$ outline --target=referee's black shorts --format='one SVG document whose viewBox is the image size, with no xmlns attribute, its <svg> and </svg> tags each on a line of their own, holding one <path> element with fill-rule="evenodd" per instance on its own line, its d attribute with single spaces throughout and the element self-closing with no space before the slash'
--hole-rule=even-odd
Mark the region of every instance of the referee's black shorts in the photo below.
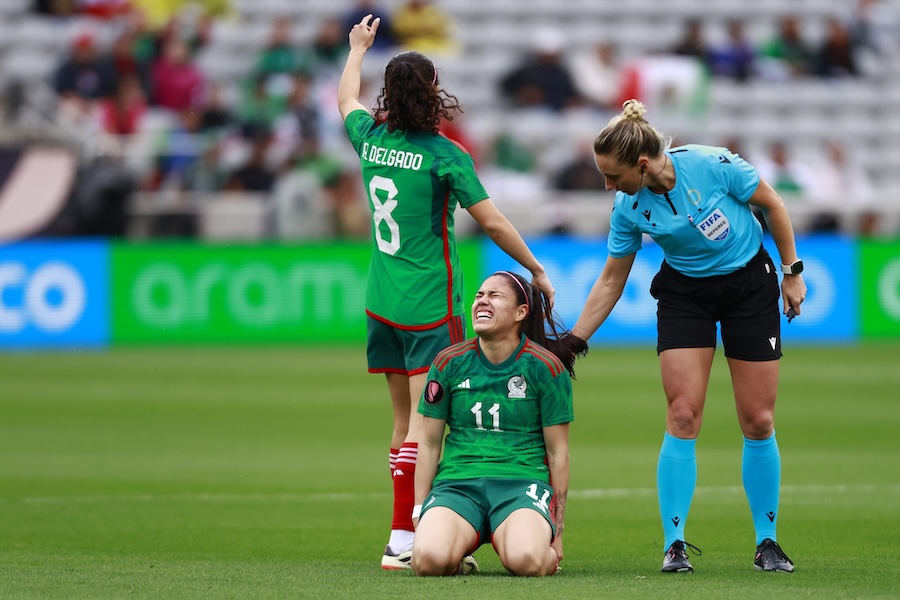
<svg viewBox="0 0 900 600">
<path fill-rule="evenodd" d="M 746 361 L 765 361 L 781 359 L 780 314 L 778 303 L 780 293 L 775 265 L 766 250 L 761 246 L 759 253 L 746 265 L 731 274 L 698 278 L 686 276 L 676 271 L 665 260 L 652 282 L 650 292 L 658 301 L 658 353 L 668 349 L 710 347 L 716 347 L 716 322 L 721 323 L 721 335 L 726 356 Z"/>
</svg>

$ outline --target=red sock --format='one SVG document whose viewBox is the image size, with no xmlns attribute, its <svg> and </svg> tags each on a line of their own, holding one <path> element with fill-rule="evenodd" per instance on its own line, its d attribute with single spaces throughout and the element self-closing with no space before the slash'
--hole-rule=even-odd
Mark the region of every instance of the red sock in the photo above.
<svg viewBox="0 0 900 600">
<path fill-rule="evenodd" d="M 389 452 L 389 466 L 391 477 L 393 477 L 394 470 L 396 466 L 397 459 L 399 454 L 399 449 L 391 448 Z"/>
<path fill-rule="evenodd" d="M 394 511 L 392 525 L 392 530 L 400 530 L 415 531 L 412 522 L 412 511 L 415 499 L 415 474 L 417 454 L 417 443 L 404 443 L 401 447 L 393 474 L 394 498 Z"/>
</svg>

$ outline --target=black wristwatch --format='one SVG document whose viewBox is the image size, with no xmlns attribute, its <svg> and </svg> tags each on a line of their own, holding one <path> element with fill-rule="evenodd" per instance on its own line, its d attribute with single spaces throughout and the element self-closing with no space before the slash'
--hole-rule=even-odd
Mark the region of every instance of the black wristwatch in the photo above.
<svg viewBox="0 0 900 600">
<path fill-rule="evenodd" d="M 782 264 L 781 267 L 783 273 L 789 275 L 797 275 L 803 272 L 803 264 L 802 260 L 798 260 L 788 265 Z"/>
</svg>

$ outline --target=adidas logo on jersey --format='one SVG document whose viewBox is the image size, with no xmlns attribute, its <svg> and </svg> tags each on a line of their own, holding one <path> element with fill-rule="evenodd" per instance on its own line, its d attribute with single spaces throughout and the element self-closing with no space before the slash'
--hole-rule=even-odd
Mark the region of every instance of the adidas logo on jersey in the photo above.
<svg viewBox="0 0 900 600">
<path fill-rule="evenodd" d="M 459 383 L 456 387 L 460 389 L 471 389 L 470 383 L 470 379 L 466 378 L 463 382 Z"/>
</svg>

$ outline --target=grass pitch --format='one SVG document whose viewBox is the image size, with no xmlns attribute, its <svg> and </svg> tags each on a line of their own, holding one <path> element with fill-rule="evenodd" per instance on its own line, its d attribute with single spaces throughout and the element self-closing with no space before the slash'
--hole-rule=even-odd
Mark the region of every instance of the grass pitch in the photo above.
<svg viewBox="0 0 900 600">
<path fill-rule="evenodd" d="M 562 574 L 539 581 L 508 577 L 489 545 L 475 552 L 483 571 L 470 577 L 419 579 L 406 572 L 381 572 L 379 561 L 390 523 L 391 490 L 387 462 L 390 409 L 383 378 L 366 373 L 363 348 L 261 348 L 117 349 L 102 353 L 0 354 L 0 598 L 50 598 L 328 598 L 332 599 L 537 598 L 899 598 L 900 588 L 900 344 L 881 344 L 836 348 L 786 348 L 776 420 L 784 473 L 778 539 L 798 567 L 794 575 L 759 573 L 753 570 L 754 535 L 740 481 L 740 440 L 724 358 L 717 355 L 698 452 L 699 480 L 687 530 L 688 540 L 703 549 L 692 575 L 660 575 L 662 537 L 655 493 L 656 459 L 664 428 L 664 406 L 655 353 L 651 348 L 594 349 L 579 363 L 571 444 L 572 473 Z"/>
</svg>

